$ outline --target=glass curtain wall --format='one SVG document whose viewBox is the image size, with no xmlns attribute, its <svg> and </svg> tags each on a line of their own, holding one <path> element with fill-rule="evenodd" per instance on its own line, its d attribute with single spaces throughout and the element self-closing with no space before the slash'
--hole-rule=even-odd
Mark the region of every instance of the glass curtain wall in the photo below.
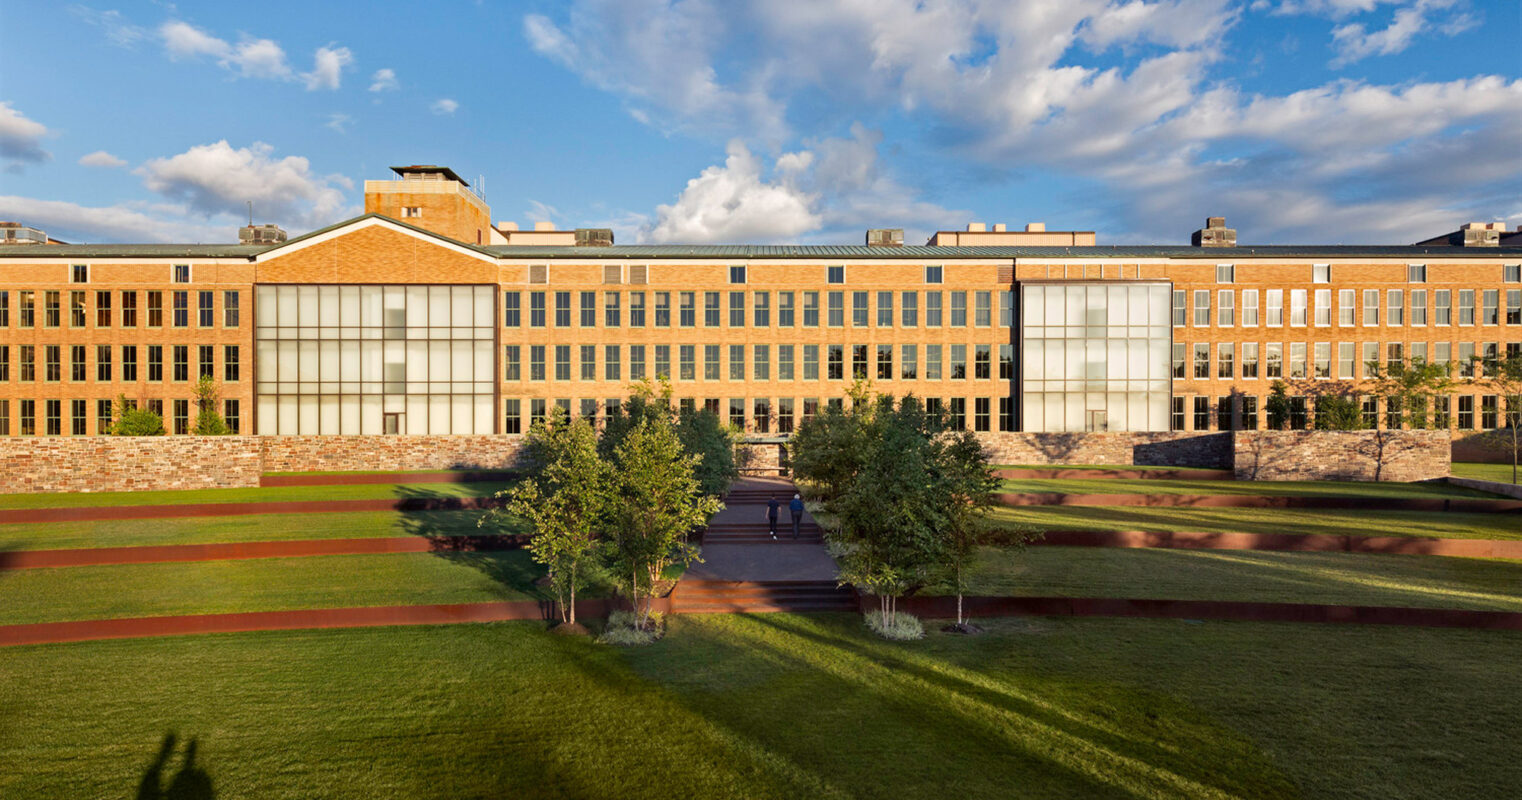
<svg viewBox="0 0 1522 800">
<path fill-rule="evenodd" d="M 256 289 L 256 395 L 259 435 L 327 434 L 465 434 L 494 432 L 495 286 L 264 285 Z"/>
<path fill-rule="evenodd" d="M 1021 289 L 1021 430 L 1039 432 L 1112 431 L 1165 431 L 1169 429 L 1171 325 L 1170 315 L 1171 285 L 1164 283 L 1022 284 Z"/>
</svg>

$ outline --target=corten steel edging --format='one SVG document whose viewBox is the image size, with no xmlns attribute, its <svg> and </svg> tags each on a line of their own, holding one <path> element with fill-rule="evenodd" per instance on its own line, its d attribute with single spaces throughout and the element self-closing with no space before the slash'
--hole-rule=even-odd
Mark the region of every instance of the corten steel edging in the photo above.
<svg viewBox="0 0 1522 800">
<path fill-rule="evenodd" d="M 0 571 L 20 569 L 276 558 L 313 556 L 445 552 L 479 552 L 509 550 L 523 547 L 524 537 L 484 535 L 480 536 L 446 536 L 430 538 L 413 536 L 220 543 L 16 551 L 0 553 Z"/>
<path fill-rule="evenodd" d="M 977 616 L 1049 616 L 1190 619 L 1230 621 L 1368 624 L 1522 631 L 1522 612 L 1258 602 L 1111 598 L 964 596 L 963 614 Z M 897 609 L 928 618 L 947 618 L 956 616 L 956 596 L 917 596 L 898 599 Z M 862 594 L 859 605 L 863 613 L 877 609 L 877 598 Z"/>
<path fill-rule="evenodd" d="M 500 506 L 503 502 L 491 497 L 463 497 L 434 498 L 412 497 L 364 499 L 269 502 L 241 502 L 56 508 L 0 509 L 0 524 L 81 521 L 112 521 L 116 520 L 259 515 L 267 514 L 378 511 L 417 511 L 486 509 Z"/>
<path fill-rule="evenodd" d="M 486 470 L 472 471 L 446 470 L 442 471 L 399 473 L 311 474 L 279 475 L 262 475 L 258 484 L 263 487 L 316 486 L 325 485 L 345 485 L 454 483 L 505 482 L 515 477 L 516 472 Z"/>
<path fill-rule="evenodd" d="M 1054 467 L 1042 468 L 999 469 L 994 471 L 996 477 L 1009 480 L 1050 479 L 1074 480 L 1091 479 L 1220 480 L 1235 480 L 1235 472 L 1230 470 L 1196 469 L 1164 469 L 1128 470 L 1123 468 L 1109 469 L 1074 469 Z"/>
<path fill-rule="evenodd" d="M 1482 513 L 1522 512 L 1522 500 L 1495 500 L 1480 498 L 1390 498 L 1356 497 L 1221 495 L 1140 494 L 1002 493 L 996 496 L 998 503 L 1005 506 L 1052 506 L 1286 508 L 1381 510 L 1428 511 Z"/>
<path fill-rule="evenodd" d="M 1316 534 L 1287 534 L 1227 532 L 1173 532 L 1050 530 L 1043 537 L 1031 544 L 1086 547 L 1334 552 L 1370 554 L 1409 554 L 1458 557 L 1522 559 L 1522 540 L 1492 540 L 1484 539 Z"/>
</svg>

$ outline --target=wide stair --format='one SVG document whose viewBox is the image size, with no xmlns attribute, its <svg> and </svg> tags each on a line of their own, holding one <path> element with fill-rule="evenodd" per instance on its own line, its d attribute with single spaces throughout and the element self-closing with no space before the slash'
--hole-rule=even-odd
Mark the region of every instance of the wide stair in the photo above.
<svg viewBox="0 0 1522 800">
<path fill-rule="evenodd" d="M 800 526 L 799 539 L 793 540 L 790 512 L 787 505 L 792 500 L 793 491 L 771 491 L 767 489 L 750 489 L 742 485 L 725 496 L 724 502 L 731 511 L 716 518 L 703 534 L 703 545 L 726 544 L 774 544 L 766 517 L 767 503 L 774 495 L 780 504 L 777 529 L 778 541 L 803 544 L 823 544 L 823 532 L 811 516 L 806 515 Z"/>
<path fill-rule="evenodd" d="M 834 581 L 731 581 L 682 579 L 671 595 L 672 611 L 676 613 L 738 613 L 856 611 L 858 607 L 855 595 L 851 590 L 837 587 Z"/>
</svg>

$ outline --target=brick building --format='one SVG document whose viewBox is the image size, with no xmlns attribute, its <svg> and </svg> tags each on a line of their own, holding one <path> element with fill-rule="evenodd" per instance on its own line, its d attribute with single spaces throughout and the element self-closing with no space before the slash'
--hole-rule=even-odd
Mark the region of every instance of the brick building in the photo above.
<svg viewBox="0 0 1522 800">
<path fill-rule="evenodd" d="M 0 246 L 0 435 L 92 435 L 102 432 L 117 394 L 160 410 L 171 433 L 193 425 L 192 386 L 203 373 L 220 382 L 226 417 L 242 431 L 263 434 L 514 433 L 556 403 L 585 416 L 600 414 L 638 379 L 668 375 L 679 403 L 713 409 L 757 435 L 785 434 L 823 403 L 841 400 L 854 375 L 870 378 L 878 390 L 927 398 L 973 430 L 1193 430 L 1264 427 L 1263 398 L 1279 378 L 1299 393 L 1366 390 L 1367 362 L 1419 358 L 1468 365 L 1471 356 L 1505 355 L 1522 349 L 1522 241 L 1499 225 L 1476 225 L 1412 246 L 1240 246 L 1222 219 L 1212 218 L 1188 246 L 1096 246 L 1094 233 L 986 228 L 938 232 L 926 246 L 902 246 L 901 231 L 870 231 L 865 246 L 615 245 L 607 230 L 527 230 L 491 221 L 487 205 L 447 167 L 395 167 L 399 180 L 366 182 L 366 215 L 288 241 L 234 245 L 79 245 L 22 243 Z M 1436 410 L 1456 430 L 1495 427 L 1502 400 L 1465 386 Z M 1366 413 L 1383 425 L 1383 404 L 1371 398 Z"/>
</svg>

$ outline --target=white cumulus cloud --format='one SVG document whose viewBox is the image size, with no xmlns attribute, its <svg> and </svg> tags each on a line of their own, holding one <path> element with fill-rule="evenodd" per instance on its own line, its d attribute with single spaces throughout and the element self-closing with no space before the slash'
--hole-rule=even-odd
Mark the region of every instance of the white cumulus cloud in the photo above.
<svg viewBox="0 0 1522 800">
<path fill-rule="evenodd" d="M 45 231 L 51 236 L 69 242 L 188 243 L 235 242 L 240 221 L 235 216 L 229 216 L 218 224 L 190 220 L 170 209 L 158 209 L 139 204 L 123 204 L 108 206 L 86 206 L 70 202 L 10 195 L 0 196 L 0 218 L 19 220 Z"/>
<path fill-rule="evenodd" d="M 80 165 L 93 167 L 114 168 L 123 166 L 128 162 L 103 150 L 98 150 L 81 157 L 78 161 Z"/>
<path fill-rule="evenodd" d="M 433 113 L 439 115 L 451 115 L 456 112 L 460 104 L 455 100 L 448 98 L 441 98 L 433 103 L 430 107 Z"/>
<path fill-rule="evenodd" d="M 781 166 L 772 180 L 763 178 L 761 161 L 741 142 L 736 140 L 729 143 L 725 165 L 709 167 L 688 182 L 674 204 L 657 206 L 657 218 L 647 237 L 653 242 L 742 242 L 780 240 L 796 237 L 819 226 L 821 218 L 811 209 L 816 199 L 796 187 L 795 177 L 811 158 L 796 155 Z"/>
<path fill-rule="evenodd" d="M 317 49 L 314 56 L 314 67 L 312 71 L 303 74 L 307 90 L 312 91 L 323 89 L 336 90 L 340 85 L 342 71 L 355 61 L 351 52 L 347 47 L 336 47 L 329 45 Z"/>
<path fill-rule="evenodd" d="M 235 45 L 182 21 L 173 20 L 163 24 L 158 30 L 172 59 L 187 59 L 205 56 L 213 59 L 224 68 L 238 72 L 242 77 L 285 80 L 293 77 L 293 73 L 279 44 L 270 39 L 245 38 Z"/>
<path fill-rule="evenodd" d="M 40 163 L 51 159 L 51 154 L 42 148 L 41 142 L 50 132 L 46 126 L 29 118 L 6 101 L 0 101 L 0 158 L 16 162 Z"/>
<path fill-rule="evenodd" d="M 225 139 L 215 143 L 195 146 L 173 157 L 152 159 L 136 170 L 149 190 L 187 205 L 191 211 L 210 216 L 219 213 L 239 213 L 251 200 L 260 217 L 294 228 L 315 227 L 334 222 L 353 212 L 346 202 L 344 190 L 352 187 L 352 182 L 341 176 L 324 176 L 313 173 L 307 159 L 300 156 L 272 157 L 273 147 L 259 141 L 246 148 L 233 148 Z"/>
<path fill-rule="evenodd" d="M 394 70 L 389 68 L 382 68 L 373 73 L 368 91 L 373 92 L 394 91 L 400 88 L 399 83 Z"/>
</svg>

